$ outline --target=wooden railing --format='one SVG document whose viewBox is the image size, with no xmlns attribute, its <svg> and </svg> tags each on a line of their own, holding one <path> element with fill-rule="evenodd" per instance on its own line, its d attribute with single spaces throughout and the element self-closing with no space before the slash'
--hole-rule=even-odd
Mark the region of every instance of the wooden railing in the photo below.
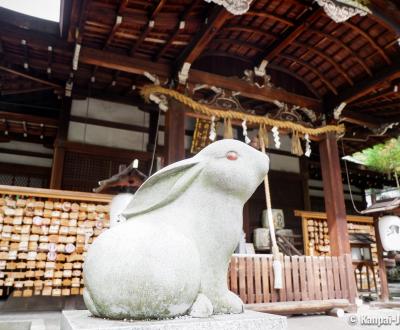
<svg viewBox="0 0 400 330">
<path fill-rule="evenodd" d="M 234 255 L 231 260 L 228 276 L 228 281 L 230 290 L 239 295 L 245 304 L 261 304 L 278 302 L 301 301 L 327 300 L 336 299 L 347 299 L 352 305 L 355 301 L 356 295 L 356 289 L 350 255 L 335 257 L 331 256 L 327 257 L 295 256 L 291 257 L 285 256 L 282 261 L 283 269 L 283 289 L 279 290 L 273 289 L 274 275 L 272 267 L 272 256 L 268 255 Z"/>
</svg>

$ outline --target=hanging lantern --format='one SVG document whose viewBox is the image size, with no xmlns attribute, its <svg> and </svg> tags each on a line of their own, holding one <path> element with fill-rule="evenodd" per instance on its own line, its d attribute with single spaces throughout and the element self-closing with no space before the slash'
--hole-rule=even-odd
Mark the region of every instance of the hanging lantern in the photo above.
<svg viewBox="0 0 400 330">
<path fill-rule="evenodd" d="M 379 219 L 379 233 L 384 251 L 400 251 L 400 218 L 397 216 L 387 215 L 389 216 L 384 216 Z"/>
<path fill-rule="evenodd" d="M 224 7 L 228 11 L 232 14 L 235 15 L 241 15 L 247 12 L 248 11 L 253 0 L 204 0 L 209 3 L 213 2 Z"/>
</svg>

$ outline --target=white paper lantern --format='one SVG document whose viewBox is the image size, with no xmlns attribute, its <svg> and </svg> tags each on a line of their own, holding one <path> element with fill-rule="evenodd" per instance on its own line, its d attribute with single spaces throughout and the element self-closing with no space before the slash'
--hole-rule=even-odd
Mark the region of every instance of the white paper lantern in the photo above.
<svg viewBox="0 0 400 330">
<path fill-rule="evenodd" d="M 398 216 L 394 216 L 388 215 L 389 216 L 384 216 L 379 219 L 379 232 L 383 248 L 386 251 L 400 251 L 400 219 Z"/>
</svg>

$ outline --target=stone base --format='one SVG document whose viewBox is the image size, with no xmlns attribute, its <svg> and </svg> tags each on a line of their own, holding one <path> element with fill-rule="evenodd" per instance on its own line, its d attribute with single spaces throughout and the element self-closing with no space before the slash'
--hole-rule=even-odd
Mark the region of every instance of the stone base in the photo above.
<svg viewBox="0 0 400 330">
<path fill-rule="evenodd" d="M 251 330 L 283 330 L 287 329 L 287 323 L 285 317 L 262 313 L 251 311 L 247 311 L 242 314 L 216 315 L 209 318 L 202 318 L 182 317 L 174 319 L 166 320 L 132 321 L 120 321 L 103 319 L 92 316 L 89 311 L 85 310 L 81 311 L 62 311 L 61 330 L 151 330 L 201 330 L 209 329 L 212 330 L 238 330 L 242 329 Z"/>
</svg>

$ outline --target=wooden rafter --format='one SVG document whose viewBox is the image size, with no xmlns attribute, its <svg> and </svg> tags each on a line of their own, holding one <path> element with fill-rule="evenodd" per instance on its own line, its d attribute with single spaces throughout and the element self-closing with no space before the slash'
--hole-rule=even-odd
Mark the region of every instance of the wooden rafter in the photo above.
<svg viewBox="0 0 400 330">
<path fill-rule="evenodd" d="M 135 42 L 130 52 L 130 56 L 134 56 L 135 53 L 140 47 L 143 42 L 154 26 L 155 25 L 155 21 L 154 21 L 156 17 L 161 10 L 164 5 L 166 0 L 158 0 L 160 1 L 155 1 L 154 6 L 154 7 L 147 17 L 149 17 L 148 22 L 144 29 L 141 33 L 138 40 Z"/>
<path fill-rule="evenodd" d="M 367 95 L 357 100 L 357 101 L 354 105 L 358 106 L 363 104 L 371 102 L 379 98 L 382 98 L 390 96 L 396 93 L 393 87 L 391 85 L 390 87 L 380 91 L 376 93 Z"/>
<path fill-rule="evenodd" d="M 253 34 L 258 34 L 275 40 L 278 36 L 278 35 L 272 32 L 262 29 L 254 27 L 244 26 L 226 25 L 220 30 L 221 32 L 228 31 L 232 31 L 243 32 Z"/>
<path fill-rule="evenodd" d="M 218 6 L 213 7 L 213 12 L 209 16 L 204 26 L 198 33 L 193 40 L 185 49 L 182 54 L 178 59 L 176 63 L 179 69 L 184 63 L 192 63 L 200 56 L 203 51 L 228 19 L 233 16 L 222 7 Z"/>
<path fill-rule="evenodd" d="M 395 101 L 381 102 L 378 104 L 370 106 L 364 107 L 362 109 L 363 112 L 373 112 L 378 111 L 384 109 L 391 109 L 396 108 L 400 106 L 400 100 L 393 100 Z"/>
<path fill-rule="evenodd" d="M 279 71 L 287 74 L 295 78 L 304 84 L 312 94 L 314 94 L 315 97 L 320 98 L 321 96 L 312 84 L 294 71 L 295 70 L 289 70 L 284 67 L 273 64 L 269 64 L 268 67 L 269 68 L 273 70 Z"/>
<path fill-rule="evenodd" d="M 83 64 L 84 63 L 121 71 L 135 74 L 142 75 L 146 72 L 150 72 L 166 78 L 170 76 L 170 68 L 167 64 L 155 63 L 151 61 L 134 58 L 128 56 L 116 54 L 112 52 L 108 51 L 99 51 L 99 50 L 87 47 L 81 49 L 80 60 Z"/>
<path fill-rule="evenodd" d="M 25 94 L 30 93 L 43 91 L 48 90 L 53 88 L 54 87 L 46 86 L 42 86 L 40 87 L 25 88 L 21 89 L 11 90 L 0 91 L 0 95 L 3 96 L 10 95 Z"/>
<path fill-rule="evenodd" d="M 347 21 L 343 23 L 345 24 L 354 30 L 366 39 L 368 40 L 368 41 L 371 45 L 381 56 L 386 62 L 387 64 L 391 64 L 392 62 L 388 56 L 385 52 L 376 42 L 369 34 L 362 29 L 356 25 L 348 21 Z"/>
<path fill-rule="evenodd" d="M 266 102 L 272 102 L 276 100 L 305 107 L 312 109 L 319 110 L 321 105 L 319 100 L 292 93 L 279 88 L 269 87 L 259 88 L 246 82 L 241 79 L 235 78 L 230 78 L 219 75 L 192 69 L 189 77 L 188 82 L 194 84 L 206 84 L 240 92 L 241 96 L 247 97 Z"/>
<path fill-rule="evenodd" d="M 116 13 L 116 17 L 115 22 L 111 31 L 107 38 L 107 39 L 103 47 L 103 49 L 107 49 L 107 48 L 112 41 L 114 37 L 114 36 L 122 22 L 122 15 L 125 9 L 128 4 L 129 0 L 120 0 L 120 4 L 119 5 Z"/>
<path fill-rule="evenodd" d="M 40 83 L 57 89 L 61 89 L 62 87 L 59 85 L 50 81 L 45 80 L 38 77 L 36 77 L 31 74 L 24 73 L 17 70 L 6 67 L 1 65 L 0 68 L 1 72 L 2 71 L 8 72 L 21 77 Z"/>
<path fill-rule="evenodd" d="M 327 80 L 319 70 L 315 68 L 310 64 L 309 63 L 290 55 L 282 54 L 280 54 L 279 57 L 299 64 L 300 65 L 306 68 L 319 78 L 336 96 L 338 93 L 336 87 L 329 81 Z"/>
<path fill-rule="evenodd" d="M 306 52 L 312 52 L 314 53 L 332 65 L 336 70 L 338 72 L 348 81 L 351 86 L 355 85 L 354 84 L 354 83 L 344 68 L 343 68 L 329 56 L 324 54 L 322 51 L 310 45 L 301 43 L 296 41 L 295 40 L 292 44 L 302 48 L 306 48 Z"/>
<path fill-rule="evenodd" d="M 308 28 L 308 31 L 312 32 L 325 38 L 329 40 L 339 46 L 343 48 L 360 64 L 367 73 L 368 75 L 372 76 L 372 73 L 370 69 L 363 59 L 361 59 L 359 55 L 358 55 L 346 44 L 341 40 L 333 35 L 331 35 L 322 31 L 316 30 L 317 29 Z"/>
<path fill-rule="evenodd" d="M 264 48 L 261 46 L 257 44 L 244 41 L 236 39 L 224 38 L 216 38 L 212 40 L 212 42 L 226 44 L 238 46 L 243 46 L 248 48 L 253 49 L 259 52 L 263 51 Z"/>
<path fill-rule="evenodd" d="M 376 89 L 385 82 L 400 77 L 400 60 L 398 60 L 390 66 L 385 66 L 382 70 L 378 72 L 372 77 L 368 79 L 363 79 L 362 81 L 356 82 L 355 86 L 348 88 L 339 91 L 339 95 L 335 96 L 330 96 L 326 97 L 326 104 L 333 109 L 337 106 L 343 102 L 348 104 L 353 102 Z"/>
<path fill-rule="evenodd" d="M 279 100 L 285 102 L 315 109 L 320 108 L 320 101 L 315 99 L 292 93 L 276 88 L 260 88 L 251 85 L 240 79 L 231 78 L 196 70 L 192 70 L 188 81 L 191 83 L 208 84 L 240 92 L 241 95 L 265 101 Z M 84 63 L 135 74 L 143 75 L 146 72 L 156 73 L 162 78 L 170 77 L 170 67 L 167 65 L 139 59 L 134 59 L 128 56 L 120 55 L 106 51 L 100 51 L 95 49 L 83 48 L 81 54 L 81 62 Z"/>
<path fill-rule="evenodd" d="M 77 27 L 76 26 L 77 32 L 76 41 L 80 44 L 82 43 L 83 39 L 83 28 L 87 18 L 89 10 L 89 2 L 92 0 L 83 0 L 82 2 L 81 0 L 80 13 L 80 14 L 78 22 Z"/>
<path fill-rule="evenodd" d="M 370 129 L 378 128 L 381 126 L 380 119 L 373 116 L 371 116 L 367 114 L 348 110 L 345 110 L 340 119 L 345 122 L 354 124 L 365 127 L 372 128 Z"/>
<path fill-rule="evenodd" d="M 258 11 L 260 12 L 253 11 L 249 11 L 244 14 L 250 16 L 255 16 L 265 18 L 282 23 L 288 26 L 294 26 L 295 24 L 294 22 L 278 15 L 265 12 L 266 11 Z"/>
<path fill-rule="evenodd" d="M 264 60 L 270 62 L 276 57 L 287 47 L 310 26 L 324 13 L 323 9 L 319 7 L 314 7 L 304 14 L 299 20 L 298 25 L 294 26 L 286 31 L 281 38 L 277 39 L 267 50 L 258 57 L 258 63 L 260 63 Z"/>
<path fill-rule="evenodd" d="M 158 61 L 164 54 L 169 48 L 178 35 L 180 31 L 184 29 L 184 25 L 186 24 L 186 21 L 192 10 L 198 3 L 198 2 L 202 0 L 192 0 L 189 6 L 185 8 L 185 9 L 179 17 L 179 19 L 175 26 L 172 34 L 171 34 L 166 42 L 154 57 L 154 61 Z"/>
</svg>

